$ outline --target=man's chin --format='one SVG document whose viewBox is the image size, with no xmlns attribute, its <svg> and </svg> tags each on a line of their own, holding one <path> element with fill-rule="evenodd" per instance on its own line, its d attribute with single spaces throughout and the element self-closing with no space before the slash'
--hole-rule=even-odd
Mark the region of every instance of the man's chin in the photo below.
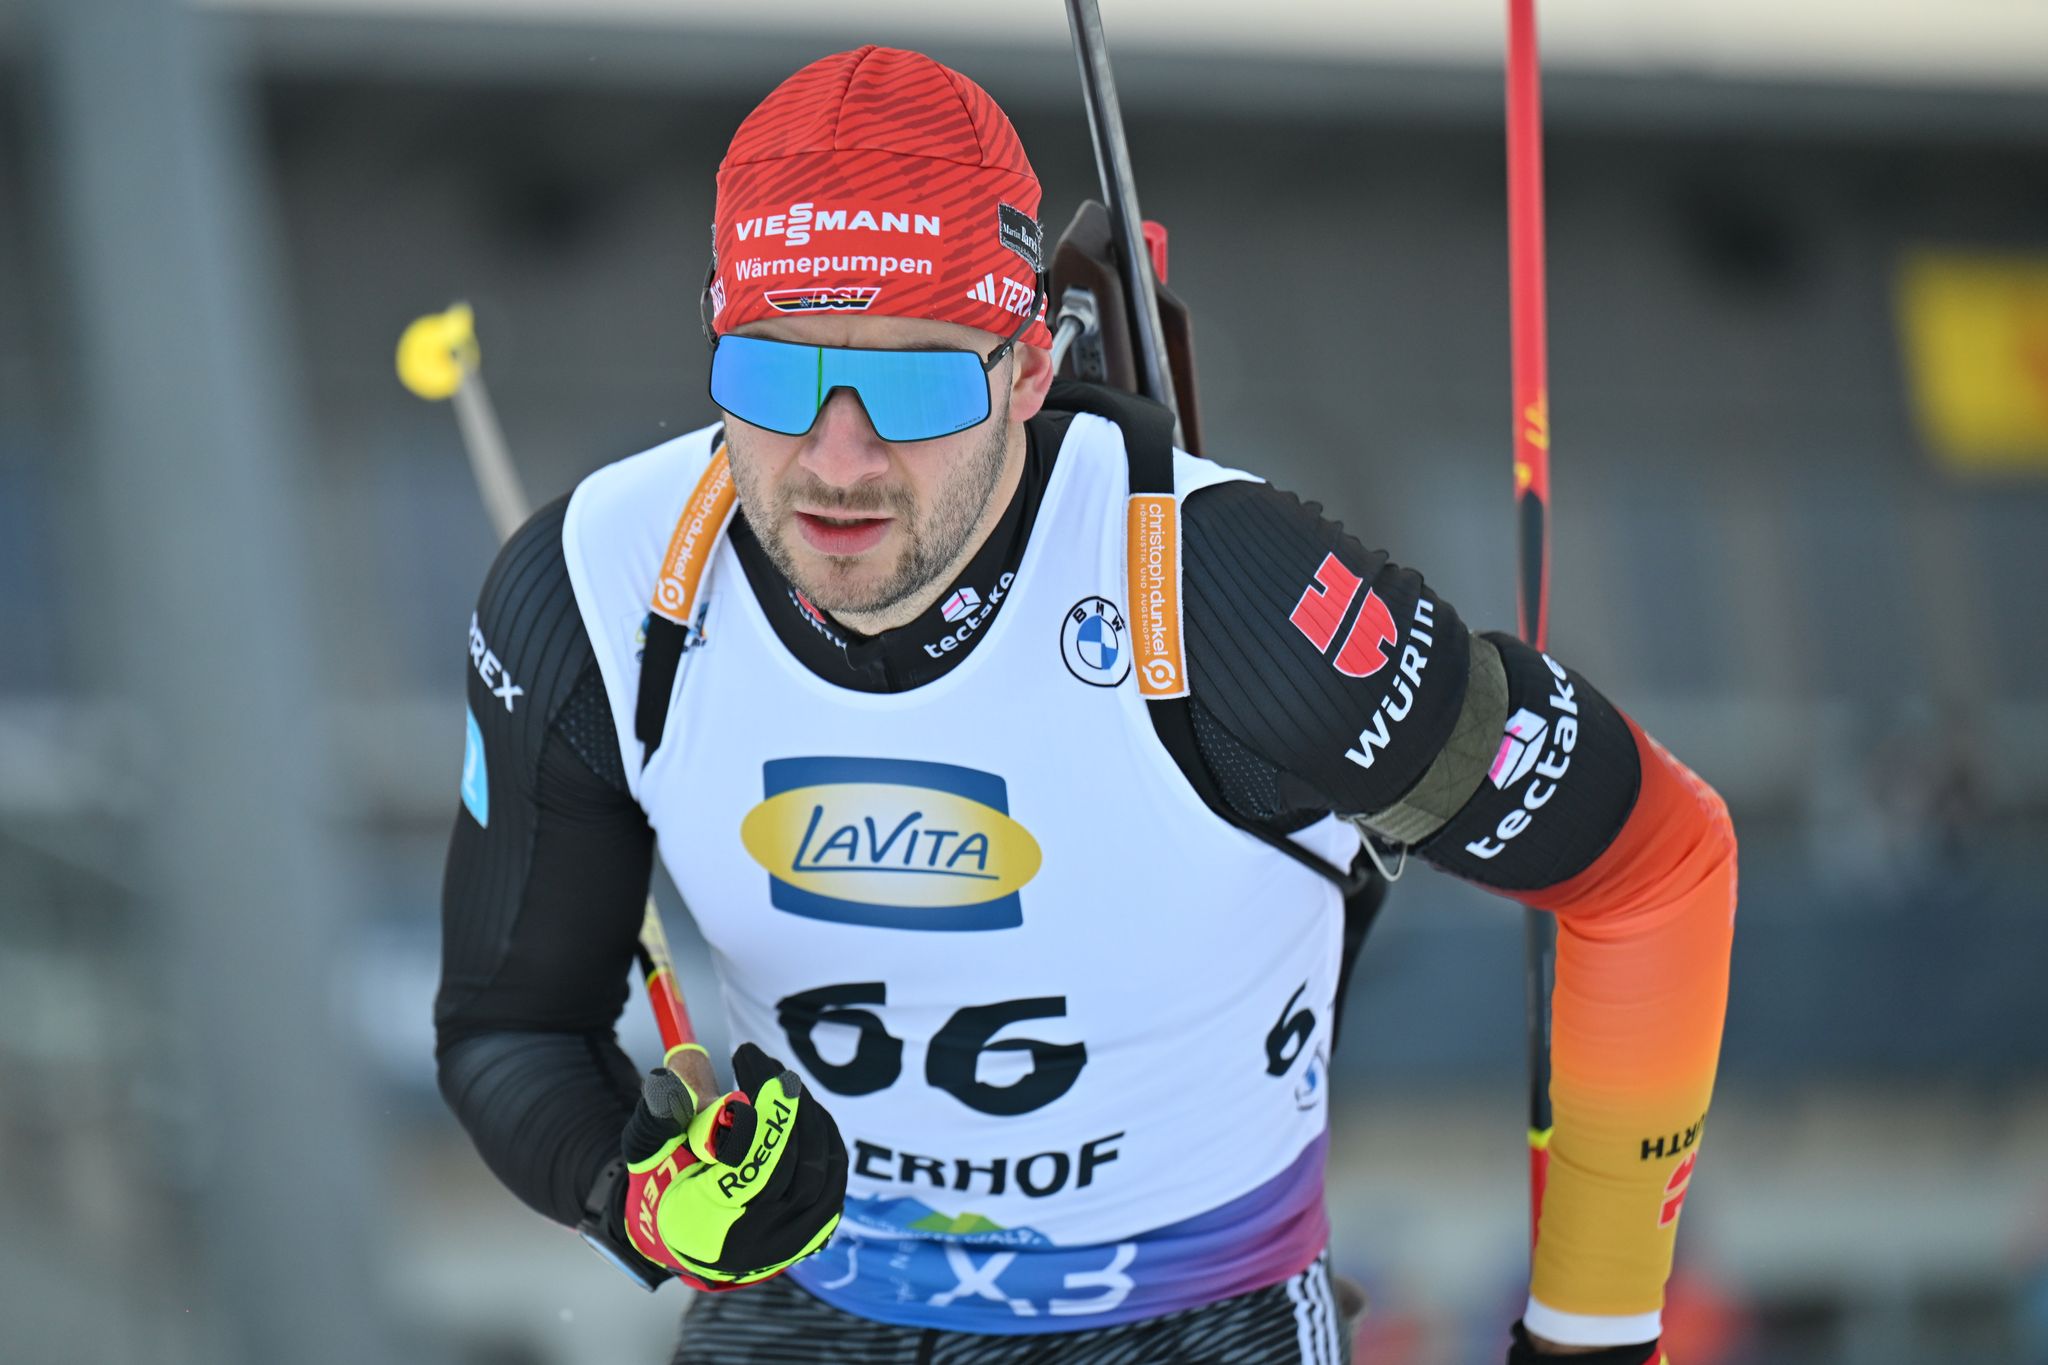
<svg viewBox="0 0 2048 1365">
<path fill-rule="evenodd" d="M 851 557 L 824 556 L 805 547 L 795 558 L 796 573 L 791 575 L 800 591 L 817 607 L 829 613 L 869 613 L 888 609 L 903 597 L 897 580 L 897 556 L 872 554 Z"/>
</svg>

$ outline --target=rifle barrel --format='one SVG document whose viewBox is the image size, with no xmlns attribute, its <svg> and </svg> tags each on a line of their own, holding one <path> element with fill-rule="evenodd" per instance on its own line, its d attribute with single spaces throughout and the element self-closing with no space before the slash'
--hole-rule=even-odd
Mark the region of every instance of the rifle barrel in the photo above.
<svg viewBox="0 0 2048 1365">
<path fill-rule="evenodd" d="M 1122 260 L 1141 392 L 1175 412 L 1175 439 L 1180 442 L 1179 408 L 1167 359 L 1149 250 L 1142 237 L 1142 222 L 1120 108 L 1096 0 L 1068 0 L 1067 7 L 1114 245 Z"/>
</svg>

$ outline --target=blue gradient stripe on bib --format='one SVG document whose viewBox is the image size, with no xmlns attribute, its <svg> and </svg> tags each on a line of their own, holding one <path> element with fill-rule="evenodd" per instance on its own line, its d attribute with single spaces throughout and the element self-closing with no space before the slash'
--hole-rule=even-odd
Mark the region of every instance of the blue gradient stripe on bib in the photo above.
<svg viewBox="0 0 2048 1365">
<path fill-rule="evenodd" d="M 1250 1192 L 1207 1212 L 1119 1242 L 1085 1246 L 1056 1246 L 1030 1228 L 1001 1228 L 983 1217 L 939 1214 L 923 1201 L 939 1198 L 918 1184 L 895 1198 L 849 1195 L 844 1221 L 824 1250 L 790 1269 L 789 1277 L 817 1299 L 856 1316 L 901 1326 L 1002 1335 L 1059 1332 L 1139 1321 L 1245 1294 L 1282 1282 L 1312 1264 L 1328 1244 L 1329 1226 L 1323 1200 L 1327 1134 L 1322 1134 L 1278 1175 Z M 978 1232 L 944 1233 L 929 1228 L 963 1222 L 980 1225 Z"/>
</svg>

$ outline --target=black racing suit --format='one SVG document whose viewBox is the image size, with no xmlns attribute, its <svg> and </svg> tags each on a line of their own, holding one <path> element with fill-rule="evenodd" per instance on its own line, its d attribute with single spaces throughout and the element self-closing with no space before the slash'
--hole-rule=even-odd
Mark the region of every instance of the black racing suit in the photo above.
<svg viewBox="0 0 2048 1365">
<path fill-rule="evenodd" d="M 1416 851 L 1460 875 L 1500 888 L 1551 886 L 1590 865 L 1628 817 L 1637 786 L 1636 750 L 1619 718 L 1582 680 L 1581 772 L 1539 827 L 1487 862 L 1466 853 L 1466 840 L 1498 819 L 1482 779 L 1517 695 L 1550 682 L 1537 656 L 1510 637 L 1474 637 L 1417 574 L 1366 548 L 1312 505 L 1262 483 L 1219 483 L 1187 497 L 1183 512 L 1185 629 L 1199 751 L 1233 811 L 1276 832 L 1296 831 L 1329 814 L 1399 813 L 1391 828 L 1429 828 Z M 440 1088 L 493 1172 L 533 1209 L 574 1225 L 601 1169 L 616 1152 L 638 1079 L 612 1032 L 623 1005 L 652 862 L 653 834 L 626 786 L 620 740 L 566 571 L 560 540 L 567 498 L 545 507 L 504 547 L 485 583 L 472 627 L 469 701 L 498 773 L 487 826 L 457 811 L 444 884 L 444 964 L 436 1015 Z M 773 567 L 741 514 L 730 529 L 746 578 L 785 647 L 821 678 L 856 691 L 908 692 L 959 666 L 986 628 L 948 652 L 923 646 L 949 631 L 937 599 L 915 623 L 869 638 L 814 610 Z M 985 584 L 1018 567 L 1071 415 L 1047 412 L 1027 422 L 1027 465 L 1013 503 L 957 582 Z M 1421 598 L 1432 603 L 1434 644 L 1425 668 L 1384 666 L 1361 678 L 1332 663 L 1378 611 L 1409 622 Z"/>
</svg>

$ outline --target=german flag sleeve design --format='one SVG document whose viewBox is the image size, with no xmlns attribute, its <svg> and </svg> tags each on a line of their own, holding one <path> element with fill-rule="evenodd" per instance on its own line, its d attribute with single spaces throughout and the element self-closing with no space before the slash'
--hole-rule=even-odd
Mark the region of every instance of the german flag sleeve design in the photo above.
<svg viewBox="0 0 2048 1365">
<path fill-rule="evenodd" d="M 1449 871 L 1557 916 L 1559 931 L 1553 1010 L 1550 1163 L 1537 1237 L 1528 1327 L 1540 1337 L 1583 1346 L 1642 1344 L 1658 1338 L 1663 1287 L 1670 1271 L 1675 1230 L 1699 1161 L 1722 1030 L 1736 894 L 1736 840 L 1721 798 L 1577 674 L 1508 635 L 1488 634 L 1505 678 L 1504 721 L 1489 721 L 1483 773 L 1462 809 L 1419 850 Z"/>
<path fill-rule="evenodd" d="M 1736 888 L 1736 839 L 1722 800 L 1577 673 L 1508 633 L 1473 634 L 1416 573 L 1365 547 L 1314 507 L 1266 485 L 1232 482 L 1199 491 L 1184 503 L 1187 656 L 1194 708 L 1239 745 L 1214 762 L 1241 813 L 1260 819 L 1309 794 L 1456 876 L 1557 916 L 1560 929 L 1554 993 L 1550 1157 L 1526 1328 L 1568 1346 L 1647 1348 L 1657 1340 L 1676 1227 L 1698 1170 L 1725 1011 Z M 1272 765 L 1270 783 L 1232 777 L 1252 767 L 1247 754 Z"/>
<path fill-rule="evenodd" d="M 1641 784 L 1634 805 L 1612 844 L 1584 871 L 1558 885 L 1517 898 L 1558 915 L 1559 931 L 1553 1014 L 1551 1166 L 1534 1261 L 1530 1326 L 1541 1336 L 1605 1345 L 1545 1316 L 1631 1318 L 1659 1312 L 1676 1229 L 1699 1157 L 1722 1033 L 1737 886 L 1736 843 L 1725 805 L 1717 794 L 1624 716 L 1640 762 Z M 1648 1331 L 1628 1329 L 1613 1341 L 1641 1341 L 1658 1335 L 1651 1317 Z"/>
</svg>

